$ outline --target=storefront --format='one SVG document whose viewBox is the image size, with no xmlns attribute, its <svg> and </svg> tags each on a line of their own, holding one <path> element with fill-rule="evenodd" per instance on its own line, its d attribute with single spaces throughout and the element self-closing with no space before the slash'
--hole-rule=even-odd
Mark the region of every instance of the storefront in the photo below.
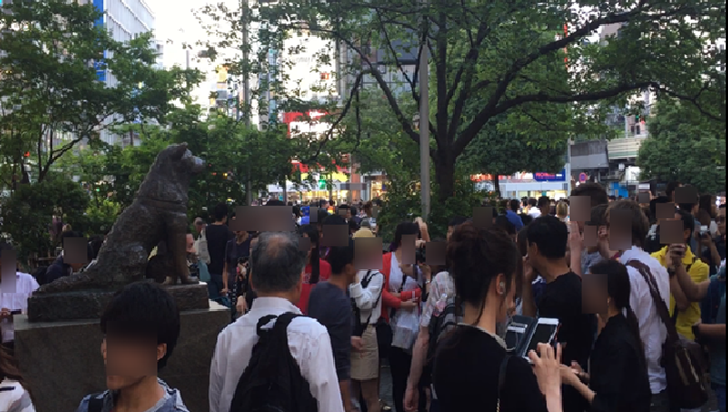
<svg viewBox="0 0 728 412">
<path fill-rule="evenodd" d="M 568 197 L 570 190 L 570 184 L 566 181 L 567 173 L 566 168 L 557 174 L 539 173 L 517 173 L 511 176 L 499 176 L 499 185 L 502 198 L 520 199 L 524 197 L 533 198 L 544 196 L 557 200 Z M 476 183 L 492 181 L 492 175 L 472 175 L 471 180 Z"/>
</svg>

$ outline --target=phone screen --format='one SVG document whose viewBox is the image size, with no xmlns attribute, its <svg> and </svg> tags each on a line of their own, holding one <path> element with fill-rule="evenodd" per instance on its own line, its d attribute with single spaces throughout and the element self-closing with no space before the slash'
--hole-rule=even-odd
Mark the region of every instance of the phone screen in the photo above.
<svg viewBox="0 0 728 412">
<path fill-rule="evenodd" d="M 527 354 L 532 350 L 536 350 L 539 343 L 551 343 L 558 328 L 558 325 L 554 324 L 547 324 L 541 323 L 537 325 L 532 337 L 529 343 L 526 353 Z"/>
<path fill-rule="evenodd" d="M 527 329 L 525 325 L 517 323 L 511 323 L 507 329 L 505 340 L 506 341 L 506 345 L 509 350 L 517 348 L 525 338 L 525 334 Z"/>
</svg>

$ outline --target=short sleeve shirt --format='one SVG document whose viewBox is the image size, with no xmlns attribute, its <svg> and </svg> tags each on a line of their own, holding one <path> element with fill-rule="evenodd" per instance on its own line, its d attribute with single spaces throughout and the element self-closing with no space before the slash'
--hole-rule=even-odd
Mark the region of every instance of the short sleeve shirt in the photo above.
<svg viewBox="0 0 728 412">
<path fill-rule="evenodd" d="M 446 304 L 447 300 L 455 295 L 454 283 L 452 278 L 446 270 L 437 274 L 431 283 L 427 302 L 425 304 L 420 320 L 420 327 L 428 327 L 433 316 L 437 317 L 439 314 L 438 306 L 443 308 Z"/>
</svg>

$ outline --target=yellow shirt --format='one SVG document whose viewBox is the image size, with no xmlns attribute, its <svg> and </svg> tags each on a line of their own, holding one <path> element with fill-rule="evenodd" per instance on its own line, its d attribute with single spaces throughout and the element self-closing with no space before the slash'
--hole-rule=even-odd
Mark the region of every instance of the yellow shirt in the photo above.
<svg viewBox="0 0 728 412">
<path fill-rule="evenodd" d="M 679 312 L 676 321 L 676 327 L 679 334 L 693 341 L 695 337 L 692 331 L 692 326 L 701 320 L 700 302 L 692 302 L 686 310 Z M 709 277 L 709 266 L 692 253 L 688 245 L 683 261 L 683 265 L 687 268 L 689 267 L 688 273 L 694 283 L 700 283 L 706 281 Z M 664 247 L 663 249 L 652 254 L 664 267 L 668 267 L 667 260 L 667 251 L 668 247 Z M 676 309 L 676 301 L 671 294 L 669 308 L 672 317 Z"/>
</svg>

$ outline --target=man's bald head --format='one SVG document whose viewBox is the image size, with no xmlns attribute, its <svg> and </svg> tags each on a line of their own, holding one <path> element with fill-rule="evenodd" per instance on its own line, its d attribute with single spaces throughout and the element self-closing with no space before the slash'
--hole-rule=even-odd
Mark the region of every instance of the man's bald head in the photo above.
<svg viewBox="0 0 728 412">
<path fill-rule="evenodd" d="M 265 232 L 260 234 L 251 256 L 251 262 L 254 273 L 254 286 L 256 291 L 264 293 L 281 293 L 290 291 L 297 286 L 301 279 L 301 274 L 305 265 L 306 257 L 306 251 L 299 251 L 299 238 L 296 234 L 288 232 Z"/>
</svg>

